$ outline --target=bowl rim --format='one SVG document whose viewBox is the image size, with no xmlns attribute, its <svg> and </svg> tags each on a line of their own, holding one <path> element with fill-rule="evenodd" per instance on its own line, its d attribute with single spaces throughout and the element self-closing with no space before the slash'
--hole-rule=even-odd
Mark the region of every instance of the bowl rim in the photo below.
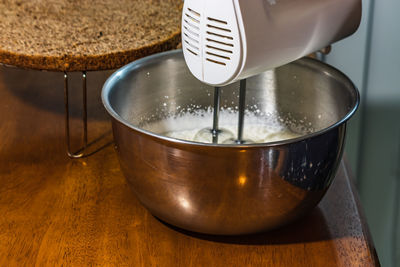
<svg viewBox="0 0 400 267">
<path fill-rule="evenodd" d="M 118 69 L 108 78 L 103 86 L 101 96 L 103 104 L 105 108 L 111 117 L 120 123 L 133 130 L 151 137 L 176 144 L 199 146 L 203 147 L 236 148 L 243 149 L 243 148 L 266 147 L 277 146 L 295 143 L 318 136 L 322 135 L 346 123 L 355 113 L 359 107 L 360 103 L 360 94 L 357 88 L 354 84 L 351 79 L 346 76 L 343 72 L 328 64 L 312 58 L 304 57 L 292 62 L 288 64 L 298 61 L 304 61 L 322 68 L 324 73 L 332 77 L 332 73 L 348 82 L 355 95 L 355 99 L 354 106 L 350 109 L 345 116 L 335 123 L 318 131 L 295 138 L 263 143 L 245 144 L 222 144 L 204 143 L 180 139 L 169 137 L 149 131 L 133 125 L 121 117 L 112 107 L 108 97 L 113 89 L 113 84 L 115 84 L 125 72 L 132 71 L 139 68 L 144 65 L 158 60 L 159 58 L 166 57 L 166 58 L 178 54 L 183 54 L 182 49 L 177 49 L 151 55 L 132 62 Z"/>
</svg>

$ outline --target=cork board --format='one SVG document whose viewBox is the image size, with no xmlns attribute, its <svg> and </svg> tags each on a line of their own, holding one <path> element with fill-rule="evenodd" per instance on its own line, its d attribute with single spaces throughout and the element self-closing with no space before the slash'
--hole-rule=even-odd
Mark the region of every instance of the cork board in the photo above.
<svg viewBox="0 0 400 267">
<path fill-rule="evenodd" d="M 175 48 L 180 41 L 180 27 L 182 0 L 99 0 L 95 1 L 67 0 L 2 0 L 0 4 L 0 63 L 26 68 L 43 70 L 64 71 L 102 70 L 118 68 L 136 59 L 155 53 Z"/>
</svg>

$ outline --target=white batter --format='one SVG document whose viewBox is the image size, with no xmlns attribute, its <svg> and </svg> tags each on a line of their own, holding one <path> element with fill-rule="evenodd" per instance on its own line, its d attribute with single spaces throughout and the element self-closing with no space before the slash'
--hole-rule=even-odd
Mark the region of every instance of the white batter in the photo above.
<svg viewBox="0 0 400 267">
<path fill-rule="evenodd" d="M 211 132 L 212 120 L 213 115 L 211 111 L 201 111 L 194 114 L 187 113 L 180 116 L 166 119 L 158 122 L 145 125 L 143 128 L 152 132 L 170 137 L 184 140 L 208 143 L 212 143 L 212 136 Z M 262 143 L 271 142 L 295 138 L 302 135 L 289 130 L 286 125 L 279 120 L 272 116 L 257 116 L 251 113 L 247 112 L 245 119 L 245 123 L 243 135 L 245 140 L 251 141 L 251 143 Z M 237 136 L 237 123 L 238 117 L 237 112 L 232 113 L 231 111 L 221 110 L 220 115 L 219 124 L 222 131 L 218 136 L 218 143 L 231 143 Z"/>
</svg>

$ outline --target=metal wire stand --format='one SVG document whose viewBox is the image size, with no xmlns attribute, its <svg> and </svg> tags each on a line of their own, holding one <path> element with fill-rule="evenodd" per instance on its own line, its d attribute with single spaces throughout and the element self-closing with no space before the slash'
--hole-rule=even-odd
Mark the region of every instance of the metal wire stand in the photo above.
<svg viewBox="0 0 400 267">
<path fill-rule="evenodd" d="M 82 139 L 82 147 L 75 152 L 72 152 L 71 145 L 70 131 L 69 104 L 69 92 L 68 73 L 64 71 L 64 92 L 65 114 L 65 128 L 66 148 L 68 156 L 73 159 L 77 159 L 81 158 L 85 156 L 85 151 L 88 145 L 88 141 L 87 118 L 87 90 L 86 71 L 83 71 L 82 74 L 82 123 L 83 130 Z"/>
</svg>

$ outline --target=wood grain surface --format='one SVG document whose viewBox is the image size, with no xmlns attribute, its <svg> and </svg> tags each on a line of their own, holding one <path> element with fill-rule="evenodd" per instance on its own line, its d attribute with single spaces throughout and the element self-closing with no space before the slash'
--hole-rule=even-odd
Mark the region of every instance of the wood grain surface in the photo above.
<svg viewBox="0 0 400 267">
<path fill-rule="evenodd" d="M 23 70 L 0 67 L 0 266 L 347 266 L 380 266 L 363 217 L 360 213 L 359 204 L 351 185 L 347 168 L 342 164 L 335 181 L 320 205 L 304 218 L 291 225 L 275 231 L 248 236 L 230 237 L 218 237 L 190 233 L 167 225 L 156 219 L 141 206 L 131 192 L 121 172 L 113 145 L 109 120 L 100 102 L 100 88 L 109 72 L 88 73 L 89 99 L 89 139 L 95 142 L 91 145 L 92 152 L 101 149 L 89 157 L 79 160 L 69 160 L 65 154 L 63 105 L 62 74 Z M 80 140 L 79 125 L 79 76 L 72 76 L 76 90 L 72 93 L 74 130 L 76 143 Z"/>
</svg>

